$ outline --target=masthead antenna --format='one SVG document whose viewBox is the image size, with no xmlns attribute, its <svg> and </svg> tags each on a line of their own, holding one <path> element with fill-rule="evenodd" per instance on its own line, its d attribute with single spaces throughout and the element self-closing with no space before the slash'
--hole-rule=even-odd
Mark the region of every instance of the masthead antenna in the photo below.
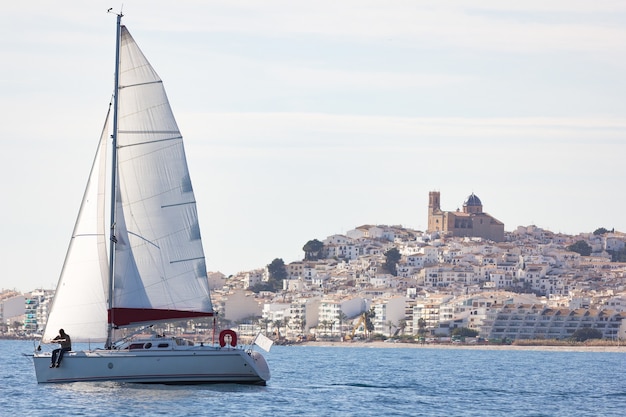
<svg viewBox="0 0 626 417">
<path fill-rule="evenodd" d="M 122 17 L 123 15 L 122 10 L 121 8 L 119 13 L 114 11 L 113 12 L 113 8 L 109 8 L 107 11 L 107 13 L 110 13 L 115 14 L 119 17 Z M 123 6 L 122 7 L 123 9 Z"/>
</svg>

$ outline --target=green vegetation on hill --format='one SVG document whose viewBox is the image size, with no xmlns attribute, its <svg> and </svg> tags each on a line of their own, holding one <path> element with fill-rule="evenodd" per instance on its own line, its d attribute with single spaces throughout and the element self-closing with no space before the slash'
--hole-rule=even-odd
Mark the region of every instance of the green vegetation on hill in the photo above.
<svg viewBox="0 0 626 417">
<path fill-rule="evenodd" d="M 323 243 L 316 239 L 309 240 L 303 247 L 302 249 L 305 253 L 305 257 L 304 260 L 312 260 L 310 261 L 318 260 L 323 258 L 323 250 L 324 246 Z"/>
<path fill-rule="evenodd" d="M 567 250 L 578 253 L 582 256 L 587 256 L 591 255 L 592 249 L 590 245 L 586 242 L 582 240 L 580 240 L 575 243 L 566 247 Z"/>
<path fill-rule="evenodd" d="M 398 249 L 394 247 L 386 251 L 384 255 L 386 259 L 383 265 L 383 269 L 392 275 L 397 277 L 397 265 L 401 258 L 401 254 Z"/>
<path fill-rule="evenodd" d="M 274 292 L 278 290 L 282 289 L 282 284 L 283 280 L 287 278 L 287 273 L 284 261 L 280 258 L 276 258 L 267 266 L 269 275 L 268 281 L 259 283 L 251 287 L 250 290 L 256 293 L 263 291 L 267 291 Z"/>
</svg>

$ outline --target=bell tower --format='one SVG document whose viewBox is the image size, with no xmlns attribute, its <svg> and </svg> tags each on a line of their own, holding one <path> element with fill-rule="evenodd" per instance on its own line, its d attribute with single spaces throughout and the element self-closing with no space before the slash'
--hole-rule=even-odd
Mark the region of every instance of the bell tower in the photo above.
<svg viewBox="0 0 626 417">
<path fill-rule="evenodd" d="M 430 191 L 429 194 L 428 217 L 428 228 L 427 230 L 431 232 L 443 230 L 443 217 L 440 206 L 440 191 Z"/>
<path fill-rule="evenodd" d="M 429 214 L 440 210 L 440 192 L 438 191 L 433 191 L 429 192 L 429 204 L 428 208 Z"/>
</svg>

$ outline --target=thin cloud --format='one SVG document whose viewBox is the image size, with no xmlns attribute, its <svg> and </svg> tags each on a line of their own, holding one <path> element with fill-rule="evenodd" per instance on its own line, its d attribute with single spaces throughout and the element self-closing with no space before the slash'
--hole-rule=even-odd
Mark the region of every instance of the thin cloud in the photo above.
<svg viewBox="0 0 626 417">
<path fill-rule="evenodd" d="M 404 89 L 414 87 L 433 87 L 471 82 L 473 77 L 460 75 L 432 74 L 395 72 L 367 72 L 363 71 L 331 70 L 286 66 L 270 68 L 269 72 L 275 77 L 286 83 L 305 86 L 309 88 L 337 89 L 358 88 L 379 89 L 383 88 L 398 89 Z"/>
<path fill-rule="evenodd" d="M 586 51 L 604 51 L 624 47 L 622 39 L 626 38 L 626 29 L 613 20 L 615 13 L 626 13 L 624 2 L 605 2 L 571 1 L 502 3 L 497 1 L 473 2 L 469 4 L 446 1 L 417 2 L 413 1 L 390 2 L 384 1 L 321 1 L 312 2 L 270 1 L 261 3 L 246 1 L 210 2 L 182 2 L 171 13 L 185 15 L 185 19 L 179 23 L 171 15 L 139 19 L 152 30 L 160 30 L 205 33 L 213 32 L 251 34 L 269 37 L 300 36 L 321 36 L 335 39 L 341 42 L 370 42 L 375 41 L 433 48 L 444 46 L 482 50 L 499 50 L 507 52 L 547 52 L 557 50 Z"/>
<path fill-rule="evenodd" d="M 316 113 L 271 113 L 183 113 L 179 118 L 188 131 L 187 136 L 195 136 L 204 130 L 207 144 L 256 145 L 268 146 L 268 142 L 259 138 L 270 138 L 272 144 L 283 144 L 291 146 L 300 143 L 307 143 L 311 136 L 321 136 L 320 143 L 330 142 L 339 145 L 346 141 L 350 142 L 357 136 L 362 138 L 359 145 L 378 144 L 377 138 L 385 138 L 388 146 L 414 138 L 448 138 L 462 140 L 470 139 L 485 144 L 500 140 L 525 138 L 529 143 L 536 142 L 588 141 L 592 134 L 594 145 L 610 143 L 622 146 L 626 128 L 626 120 L 617 118 L 418 118 L 379 116 L 343 115 Z"/>
</svg>

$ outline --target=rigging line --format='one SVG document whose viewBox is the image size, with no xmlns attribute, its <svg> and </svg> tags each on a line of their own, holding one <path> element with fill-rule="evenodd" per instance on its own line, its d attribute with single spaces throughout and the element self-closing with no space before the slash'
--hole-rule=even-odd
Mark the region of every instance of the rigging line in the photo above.
<svg viewBox="0 0 626 417">
<path fill-rule="evenodd" d="M 142 83 L 132 84 L 122 86 L 118 86 L 120 90 L 126 88 L 134 87 L 152 84 L 159 83 L 163 84 L 161 80 L 157 80 L 155 81 L 146 82 Z"/>
<path fill-rule="evenodd" d="M 120 130 L 117 132 L 127 134 L 147 134 L 151 133 L 164 134 L 180 134 L 179 130 L 174 131 L 170 130 Z"/>
<path fill-rule="evenodd" d="M 205 259 L 204 255 L 203 257 L 201 257 L 191 258 L 178 260 L 170 261 L 170 264 L 184 262 L 192 261 L 196 260 Z"/>
<path fill-rule="evenodd" d="M 118 146 L 118 149 L 120 149 L 128 147 L 132 147 L 141 145 L 145 145 L 155 143 L 163 142 L 182 139 L 182 136 L 177 136 L 179 137 L 174 137 L 156 140 L 141 142 L 133 144 L 123 145 Z M 136 132 L 139 133 L 160 133 L 162 132 Z M 121 133 L 125 133 L 123 132 L 118 132 Z M 164 132 L 162 133 L 167 133 L 168 132 Z"/>
<path fill-rule="evenodd" d="M 185 202 L 174 204 L 166 205 L 162 205 L 161 208 L 167 208 L 179 206 L 194 204 L 196 204 L 196 201 L 191 201 L 189 202 Z"/>
<path fill-rule="evenodd" d="M 144 237 L 132 232 L 132 231 L 127 230 L 126 232 L 130 235 L 132 235 L 144 241 L 157 248 L 158 249 L 160 249 L 160 247 L 151 241 L 145 238 Z"/>
</svg>

